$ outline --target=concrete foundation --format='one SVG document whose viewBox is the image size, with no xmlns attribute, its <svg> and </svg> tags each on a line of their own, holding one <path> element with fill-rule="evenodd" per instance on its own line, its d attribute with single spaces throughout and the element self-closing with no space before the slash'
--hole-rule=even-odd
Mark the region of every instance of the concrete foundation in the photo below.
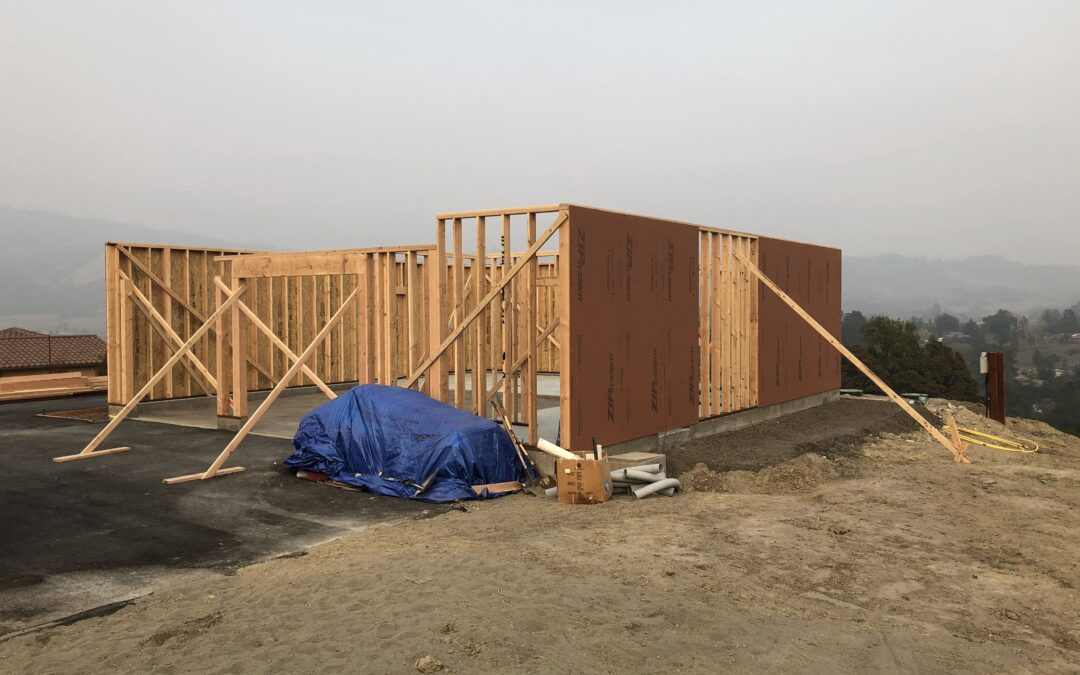
<svg viewBox="0 0 1080 675">
<path fill-rule="evenodd" d="M 798 399 L 706 419 L 686 428 L 679 428 L 605 447 L 608 455 L 630 452 L 662 452 L 680 442 L 734 430 L 831 402 L 839 398 L 839 389 Z M 198 428 L 236 431 L 245 423 L 245 418 L 219 417 L 216 413 L 216 399 L 211 396 L 141 403 L 129 417 L 136 419 Z M 290 439 L 294 436 L 301 416 L 328 400 L 316 387 L 299 387 L 285 390 L 251 432 L 258 435 Z M 539 436 L 554 442 L 557 435 L 559 421 L 558 376 L 541 375 L 538 402 Z M 256 392 L 249 395 L 249 410 L 253 412 L 268 392 Z M 524 442 L 528 440 L 525 428 L 518 426 L 515 430 Z M 340 392 L 349 390 L 349 384 L 331 387 Z M 115 415 L 122 407 L 110 405 L 110 414 Z M 465 394 L 472 397 L 470 387 Z"/>
<path fill-rule="evenodd" d="M 798 399 L 706 419 L 686 428 L 674 429 L 664 432 L 605 447 L 608 454 L 617 454 L 631 452 L 656 452 L 661 453 L 679 443 L 689 440 L 731 431 L 825 404 L 837 400 L 840 395 L 838 389 Z"/>
</svg>

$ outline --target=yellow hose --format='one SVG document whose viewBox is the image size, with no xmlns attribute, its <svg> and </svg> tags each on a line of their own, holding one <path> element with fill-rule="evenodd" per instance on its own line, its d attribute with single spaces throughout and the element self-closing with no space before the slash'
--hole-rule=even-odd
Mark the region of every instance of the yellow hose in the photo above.
<svg viewBox="0 0 1080 675">
<path fill-rule="evenodd" d="M 995 436 L 967 428 L 958 428 L 959 434 L 962 441 L 998 450 L 1028 454 L 1037 452 L 1039 448 L 1038 444 L 1033 441 L 1023 439 L 1019 442 Z M 941 428 L 948 433 L 952 432 L 947 423 Z"/>
</svg>

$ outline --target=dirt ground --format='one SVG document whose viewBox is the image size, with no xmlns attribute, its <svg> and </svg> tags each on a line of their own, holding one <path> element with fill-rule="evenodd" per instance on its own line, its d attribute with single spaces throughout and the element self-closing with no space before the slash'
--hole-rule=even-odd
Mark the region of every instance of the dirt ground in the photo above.
<svg viewBox="0 0 1080 675">
<path fill-rule="evenodd" d="M 740 470 L 755 471 L 781 463 L 807 453 L 816 453 L 832 459 L 846 458 L 860 455 L 860 449 L 868 436 L 884 433 L 896 434 L 914 431 L 920 427 L 896 405 L 868 405 L 866 400 L 842 398 L 829 404 L 805 410 L 724 434 L 685 442 L 667 451 L 669 474 L 680 475 L 700 462 L 717 472 Z"/>
<path fill-rule="evenodd" d="M 1080 670 L 1080 442 L 1037 422 L 1013 421 L 1004 428 L 959 409 L 960 423 L 1036 440 L 1043 450 L 1025 455 L 972 447 L 973 465 L 959 465 L 924 432 L 888 431 L 876 437 L 836 427 L 844 452 L 807 453 L 797 443 L 831 443 L 815 426 L 800 438 L 795 428 L 779 465 L 724 463 L 753 437 L 730 434 L 695 446 L 685 458 L 712 464 L 689 470 L 686 482 L 705 488 L 666 498 L 621 498 L 604 505 L 571 507 L 522 495 L 471 504 L 438 517 L 378 526 L 312 549 L 305 555 L 253 565 L 228 576 L 173 585 L 109 614 L 0 641 L 0 671 L 12 672 L 115 670 L 130 672 L 271 672 L 337 669 L 368 672 L 487 672 L 513 669 L 540 672 L 872 671 L 877 672 L 1075 672 Z M 846 415 L 873 421 L 891 404 L 872 401 L 845 401 Z M 836 409 L 820 409 L 816 418 L 829 425 Z M 948 404 L 932 401 L 929 408 L 940 415 Z"/>
</svg>

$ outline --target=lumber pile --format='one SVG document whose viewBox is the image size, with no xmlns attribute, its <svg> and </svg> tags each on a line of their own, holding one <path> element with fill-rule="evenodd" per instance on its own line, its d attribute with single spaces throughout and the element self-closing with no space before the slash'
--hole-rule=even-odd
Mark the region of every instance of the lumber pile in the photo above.
<svg viewBox="0 0 1080 675">
<path fill-rule="evenodd" d="M 107 376 L 86 376 L 78 372 L 61 373 L 5 377 L 0 377 L 0 402 L 71 396 L 107 390 Z"/>
</svg>

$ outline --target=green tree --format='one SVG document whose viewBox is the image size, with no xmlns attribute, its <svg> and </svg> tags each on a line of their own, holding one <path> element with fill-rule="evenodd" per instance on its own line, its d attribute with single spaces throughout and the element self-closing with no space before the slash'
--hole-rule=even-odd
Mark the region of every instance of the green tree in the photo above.
<svg viewBox="0 0 1080 675">
<path fill-rule="evenodd" d="M 841 334 L 841 341 L 845 346 L 850 347 L 858 346 L 862 344 L 862 331 L 867 319 L 860 311 L 856 310 L 843 315 L 842 319 Z"/>
<path fill-rule="evenodd" d="M 1045 327 L 1047 332 L 1052 333 L 1057 333 L 1062 332 L 1060 328 L 1062 317 L 1062 311 L 1057 309 L 1045 309 L 1042 313 L 1040 318 Z"/>
<path fill-rule="evenodd" d="M 960 322 L 958 318 L 950 314 L 944 313 L 935 317 L 933 324 L 933 329 L 936 334 L 940 336 L 952 332 L 956 332 L 960 331 Z"/>
<path fill-rule="evenodd" d="M 1080 332 L 1080 318 L 1075 310 L 1071 309 L 1067 309 L 1062 312 L 1062 317 L 1060 325 L 1060 332 L 1065 333 L 1072 334 Z"/>
<path fill-rule="evenodd" d="M 867 320 L 863 328 L 862 345 L 852 348 L 853 353 L 865 363 L 893 388 L 901 392 L 913 391 L 926 393 L 934 396 L 968 400 L 974 400 L 977 395 L 977 386 L 961 354 L 934 339 L 924 346 L 920 342 L 915 323 L 876 316 Z M 853 366 L 845 361 L 842 372 L 843 387 L 877 391 L 873 384 Z"/>
<path fill-rule="evenodd" d="M 970 319 L 964 323 L 962 330 L 970 339 L 974 343 L 980 342 L 983 340 L 984 332 L 982 327 L 972 319 Z"/>
<path fill-rule="evenodd" d="M 1018 324 L 1017 317 L 1007 310 L 1001 309 L 994 314 L 983 318 L 983 326 L 988 337 L 992 337 L 999 345 L 1005 345 L 1011 342 Z"/>
<path fill-rule="evenodd" d="M 926 355 L 922 369 L 928 381 L 927 392 L 948 399 L 973 401 L 978 399 L 978 387 L 962 355 L 956 351 L 936 340 L 930 340 L 925 347 Z"/>
</svg>

